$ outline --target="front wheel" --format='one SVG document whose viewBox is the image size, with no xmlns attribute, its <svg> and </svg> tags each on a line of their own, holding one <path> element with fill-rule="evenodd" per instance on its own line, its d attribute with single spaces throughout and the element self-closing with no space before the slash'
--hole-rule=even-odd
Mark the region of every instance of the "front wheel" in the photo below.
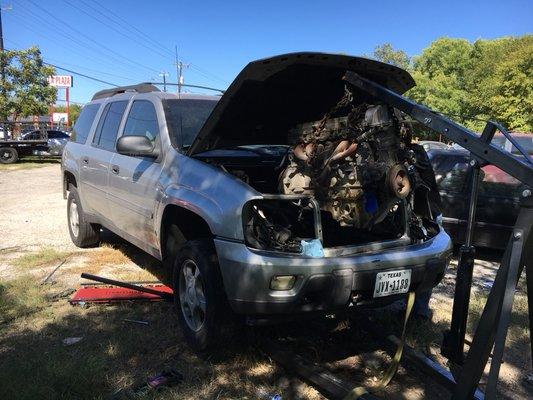
<svg viewBox="0 0 533 400">
<path fill-rule="evenodd" d="M 229 322 L 231 325 L 232 314 L 224 294 L 223 285 L 216 254 L 212 241 L 206 239 L 186 242 L 179 250 L 175 259 L 173 275 L 174 291 L 174 299 L 179 319 L 186 338 L 190 345 L 198 351 L 206 350 L 221 340 L 223 329 L 228 327 Z"/>
</svg>

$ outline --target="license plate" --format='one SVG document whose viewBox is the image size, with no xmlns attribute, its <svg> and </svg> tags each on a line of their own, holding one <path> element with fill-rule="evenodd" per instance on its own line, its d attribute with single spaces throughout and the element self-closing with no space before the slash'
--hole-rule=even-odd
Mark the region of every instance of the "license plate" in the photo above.
<svg viewBox="0 0 533 400">
<path fill-rule="evenodd" d="M 376 276 L 375 288 L 373 297 L 383 297 L 398 294 L 407 293 L 409 289 L 411 277 L 411 270 L 398 270 L 394 271 L 390 271 L 378 273 Z"/>
</svg>

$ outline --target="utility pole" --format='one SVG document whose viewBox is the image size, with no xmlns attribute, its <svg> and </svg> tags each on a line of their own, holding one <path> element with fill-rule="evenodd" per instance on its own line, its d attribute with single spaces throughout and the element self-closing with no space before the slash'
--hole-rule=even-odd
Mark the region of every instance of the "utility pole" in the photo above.
<svg viewBox="0 0 533 400">
<path fill-rule="evenodd" d="M 190 65 L 184 63 L 178 59 L 178 55 L 177 44 L 175 47 L 175 63 L 177 70 L 178 86 L 177 84 L 178 89 L 178 93 L 181 93 L 182 86 L 184 82 L 183 75 L 183 69 L 188 67 Z"/>
<path fill-rule="evenodd" d="M 0 68 L 0 81 L 1 89 L 0 91 L 3 99 L 7 100 L 6 90 L 5 85 L 5 66 L 6 68 L 5 61 L 6 61 L 5 56 L 1 53 Z M 0 5 L 0 53 L 4 52 L 3 28 L 2 25 L 2 8 Z M 4 137 L 7 138 L 7 129 L 5 129 L 4 123 L 7 116 L 2 112 L 0 116 L 1 121 L 1 125 L 4 133 Z"/>
<path fill-rule="evenodd" d="M 163 80 L 164 92 L 167 92 L 166 82 L 166 78 L 169 74 L 167 72 L 163 71 L 158 75 L 161 76 L 162 76 Z"/>
<path fill-rule="evenodd" d="M 2 9 L 0 5 L 0 51 L 4 51 L 3 30 L 2 25 Z M 2 76 L 2 82 L 3 80 L 3 74 Z"/>
</svg>

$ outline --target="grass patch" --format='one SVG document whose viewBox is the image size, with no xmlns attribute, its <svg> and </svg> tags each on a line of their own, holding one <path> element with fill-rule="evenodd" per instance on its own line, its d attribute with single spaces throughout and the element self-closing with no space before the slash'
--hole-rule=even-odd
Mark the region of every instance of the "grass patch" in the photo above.
<svg viewBox="0 0 533 400">
<path fill-rule="evenodd" d="M 510 324 L 507 339 L 507 344 L 522 342 L 529 340 L 529 333 L 528 324 L 529 320 L 527 295 L 525 292 L 517 291 L 514 298 Z M 478 324 L 487 300 L 488 293 L 474 293 L 471 299 L 470 304 L 468 324 L 469 331 L 473 335 L 474 331 Z"/>
<path fill-rule="evenodd" d="M 43 167 L 50 165 L 60 164 L 60 158 L 42 158 L 35 156 L 30 157 L 25 157 L 17 162 L 12 164 L 0 164 L 0 171 L 13 171 L 33 169 Z"/>
<path fill-rule="evenodd" d="M 66 251 L 59 251 L 53 248 L 49 247 L 45 247 L 37 251 L 29 253 L 22 256 L 12 261 L 12 266 L 19 268 L 33 268 L 47 266 L 55 264 L 58 264 L 67 258 L 74 254 L 74 252 Z"/>
<path fill-rule="evenodd" d="M 105 266 L 110 265 L 116 265 L 125 264 L 131 261 L 129 257 L 125 255 L 123 251 L 110 245 L 104 244 L 100 248 L 93 252 L 87 253 L 87 259 L 86 263 L 92 267 L 96 268 Z"/>
<path fill-rule="evenodd" d="M 5 282 L 0 282 L 0 322 L 4 322 L 37 312 L 45 306 L 46 302 L 43 289 L 36 282 L 34 277 L 27 275 Z"/>
</svg>

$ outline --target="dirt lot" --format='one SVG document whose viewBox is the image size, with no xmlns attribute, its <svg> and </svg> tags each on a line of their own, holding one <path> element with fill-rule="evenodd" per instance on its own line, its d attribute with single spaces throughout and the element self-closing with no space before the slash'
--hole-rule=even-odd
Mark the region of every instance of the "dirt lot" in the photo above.
<svg viewBox="0 0 533 400">
<path fill-rule="evenodd" d="M 171 305 L 163 303 L 92 306 L 88 308 L 70 306 L 66 301 L 71 290 L 79 287 L 81 271 L 126 280 L 167 280 L 168 275 L 157 261 L 111 234 L 105 234 L 102 247 L 82 251 L 71 244 L 66 225 L 66 201 L 62 199 L 59 163 L 51 161 L 0 169 L 1 202 L 0 207 L 0 392 L 5 399 L 137 398 L 180 399 L 186 398 L 233 399 L 267 399 L 277 392 L 285 399 L 324 399 L 317 391 L 276 366 L 262 351 L 266 339 L 275 339 L 315 362 L 320 363 L 351 382 L 372 385 L 389 360 L 390 349 L 386 349 L 361 330 L 358 323 L 370 315 L 384 332 L 399 334 L 401 313 L 392 308 L 375 312 L 294 322 L 268 328 L 242 328 L 225 346 L 215 353 L 201 356 L 192 353 L 185 344 Z M 502 368 L 501 398 L 525 398 L 533 396 L 533 387 L 523 379 L 531 370 L 527 323 L 527 304 L 523 281 L 517 292 L 512 327 L 508 339 L 509 345 Z M 449 325 L 455 269 L 453 264 L 430 303 L 435 311 L 432 322 L 414 320 L 410 322 L 408 342 L 444 364 L 438 352 L 442 331 Z M 398 374 L 381 396 L 390 399 L 449 398 L 449 393 L 416 370 L 401 367 Z M 482 307 L 498 262 L 477 260 L 470 333 Z M 176 387 L 159 392 L 142 392 L 139 388 L 147 379 L 165 368 L 173 368 L 184 374 L 184 381 Z M 50 272 L 62 262 L 61 266 L 45 286 L 40 284 Z M 62 342 L 67 338 L 82 338 L 79 342 L 68 346 Z M 148 321 L 149 325 L 128 324 L 125 319 Z"/>
</svg>

